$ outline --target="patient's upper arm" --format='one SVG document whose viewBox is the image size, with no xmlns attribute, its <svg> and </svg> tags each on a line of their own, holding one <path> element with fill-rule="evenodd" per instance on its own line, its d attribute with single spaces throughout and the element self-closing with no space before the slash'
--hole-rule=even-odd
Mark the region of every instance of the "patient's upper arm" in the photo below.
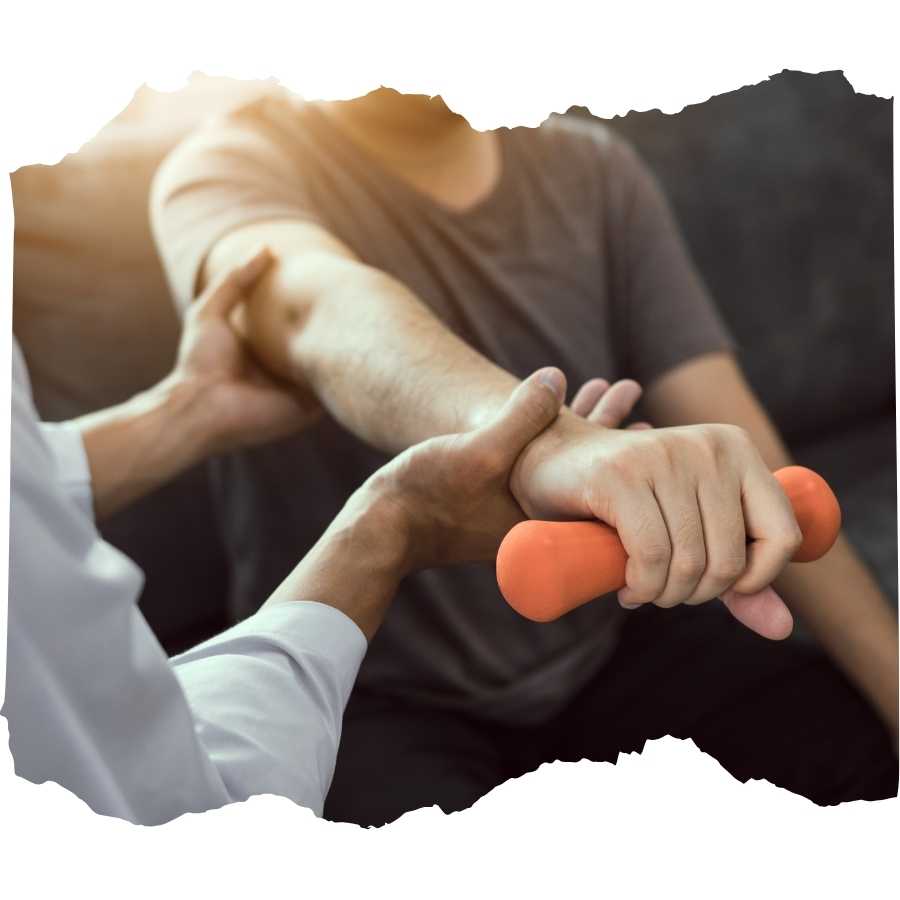
<svg viewBox="0 0 900 900">
<path fill-rule="evenodd" d="M 151 225 L 172 293 L 178 307 L 183 311 L 200 291 L 204 279 L 221 266 L 237 262 L 255 245 L 272 242 L 275 252 L 315 245 L 330 252 L 349 253 L 322 228 L 306 188 L 305 177 L 296 153 L 263 125 L 261 111 L 252 106 L 206 124 L 174 149 L 158 170 L 151 192 Z"/>
<path fill-rule="evenodd" d="M 213 244 L 202 263 L 198 275 L 196 288 L 200 290 L 213 279 L 234 266 L 263 246 L 267 246 L 281 263 L 294 259 L 317 257 L 356 261 L 357 257 L 348 247 L 320 225 L 309 221 L 287 220 L 263 221 L 236 228 L 225 234 Z"/>
</svg>

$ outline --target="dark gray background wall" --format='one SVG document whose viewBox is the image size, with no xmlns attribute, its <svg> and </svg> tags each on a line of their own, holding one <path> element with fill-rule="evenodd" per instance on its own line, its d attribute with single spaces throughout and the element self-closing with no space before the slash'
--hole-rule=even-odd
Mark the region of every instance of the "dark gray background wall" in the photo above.
<svg viewBox="0 0 900 900">
<path fill-rule="evenodd" d="M 786 71 L 761 84 L 719 96 L 669 117 L 656 111 L 633 113 L 608 123 L 632 142 L 661 179 L 696 260 L 742 346 L 742 365 L 786 435 L 796 441 L 892 410 L 894 399 L 893 355 L 892 102 L 855 93 L 840 71 L 815 75 Z"/>
</svg>

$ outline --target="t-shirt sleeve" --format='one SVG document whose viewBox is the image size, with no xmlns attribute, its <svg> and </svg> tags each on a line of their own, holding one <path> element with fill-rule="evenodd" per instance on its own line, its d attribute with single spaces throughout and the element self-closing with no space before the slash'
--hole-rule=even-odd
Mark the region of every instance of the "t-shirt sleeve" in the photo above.
<svg viewBox="0 0 900 900">
<path fill-rule="evenodd" d="M 691 258 L 668 203 L 658 183 L 633 149 L 619 137 L 609 137 L 606 149 L 607 239 L 609 244 L 613 322 L 625 374 L 646 385 L 678 365 L 704 353 L 734 350 L 733 340 Z"/>
<path fill-rule="evenodd" d="M 248 225 L 277 220 L 318 221 L 308 198 L 301 168 L 287 138 L 261 111 L 258 102 L 206 124 L 178 145 L 163 162 L 154 179 L 150 200 L 152 229 L 173 296 L 179 309 L 184 310 L 194 298 L 199 274 L 207 256 L 217 242 L 227 234 Z"/>
</svg>

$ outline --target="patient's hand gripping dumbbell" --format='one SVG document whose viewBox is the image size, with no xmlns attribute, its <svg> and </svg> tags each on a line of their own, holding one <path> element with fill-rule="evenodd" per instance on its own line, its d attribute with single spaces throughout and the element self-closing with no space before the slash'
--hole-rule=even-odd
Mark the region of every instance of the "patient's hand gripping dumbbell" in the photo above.
<svg viewBox="0 0 900 900">
<path fill-rule="evenodd" d="M 597 521 L 555 522 L 531 520 L 517 524 L 505 537 L 497 556 L 497 579 L 502 594 L 509 604 L 524 617 L 539 622 L 549 622 L 601 595 L 617 591 L 625 585 L 626 552 L 614 529 Z M 789 466 L 774 473 L 792 506 L 804 540 L 792 560 L 802 563 L 820 558 L 831 548 L 840 530 L 841 516 L 839 504 L 827 483 L 813 471 L 799 466 Z"/>
</svg>

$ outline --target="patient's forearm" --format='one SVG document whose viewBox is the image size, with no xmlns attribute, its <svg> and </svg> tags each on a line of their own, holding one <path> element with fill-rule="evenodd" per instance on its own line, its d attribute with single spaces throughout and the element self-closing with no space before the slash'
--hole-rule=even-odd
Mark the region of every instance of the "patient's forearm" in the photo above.
<svg viewBox="0 0 900 900">
<path fill-rule="evenodd" d="M 397 282 L 371 270 L 359 279 L 349 279 L 314 309 L 306 325 L 293 344 L 295 358 L 327 407 L 353 432 L 385 450 L 396 451 L 438 433 L 463 431 L 478 425 L 484 415 L 495 412 L 515 387 L 516 379 L 487 360 L 454 335 Z"/>
<path fill-rule="evenodd" d="M 204 410 L 200 395 L 189 384 L 165 381 L 120 405 L 81 417 L 72 422 L 81 432 L 90 468 L 95 516 L 101 519 L 117 511 L 163 484 L 205 457 L 207 449 L 205 443 L 209 430 L 204 423 Z"/>
<path fill-rule="evenodd" d="M 252 247 L 264 242 L 271 247 L 278 261 L 253 294 L 242 325 L 258 358 L 275 372 L 311 389 L 334 418 L 364 440 L 392 454 L 433 435 L 473 428 L 500 407 L 519 381 L 475 351 L 437 319 L 403 284 L 332 247 L 307 249 L 302 252 L 273 225 L 219 246 L 206 265 L 208 278 Z"/>
<path fill-rule="evenodd" d="M 842 537 L 826 557 L 814 563 L 790 565 L 777 582 L 777 588 L 834 659 L 877 708 L 896 736 L 898 717 L 898 645 L 897 622 L 883 594 L 848 542 Z"/>
<path fill-rule="evenodd" d="M 897 725 L 897 624 L 885 597 L 850 545 L 842 537 L 829 554 L 817 562 L 790 565 L 774 585 L 793 611 L 806 624 L 826 650 L 871 701 L 896 733 Z M 647 391 L 648 410 L 655 424 L 688 424 L 699 421 L 717 421 L 740 425 L 748 430 L 767 465 L 773 470 L 792 463 L 789 453 L 765 412 L 748 387 L 734 360 L 726 355 L 703 357 L 668 373 Z"/>
</svg>

